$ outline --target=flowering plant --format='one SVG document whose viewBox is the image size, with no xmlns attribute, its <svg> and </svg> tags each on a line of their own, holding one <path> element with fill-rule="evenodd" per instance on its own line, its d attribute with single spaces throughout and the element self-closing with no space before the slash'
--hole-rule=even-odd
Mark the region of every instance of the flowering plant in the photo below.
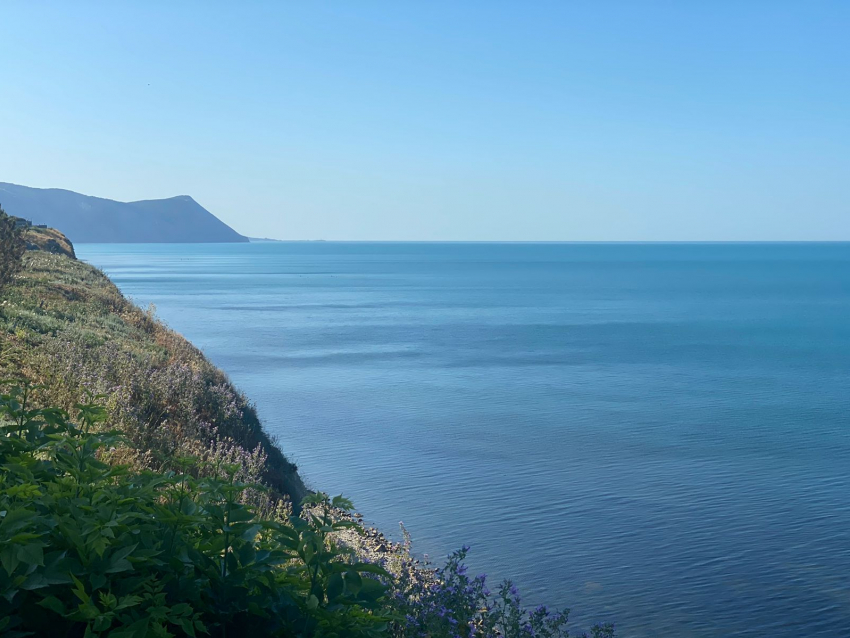
<svg viewBox="0 0 850 638">
<path fill-rule="evenodd" d="M 543 605 L 531 610 L 524 608 L 517 587 L 510 581 L 503 581 L 494 594 L 488 588 L 486 574 L 471 577 L 464 562 L 470 547 L 466 546 L 449 556 L 445 565 L 428 573 L 421 570 L 405 570 L 399 579 L 391 598 L 399 616 L 393 627 L 393 634 L 398 638 L 568 638 L 568 610 L 551 611 Z M 592 638 L 612 638 L 614 634 L 613 625 L 595 625 L 591 630 Z"/>
</svg>

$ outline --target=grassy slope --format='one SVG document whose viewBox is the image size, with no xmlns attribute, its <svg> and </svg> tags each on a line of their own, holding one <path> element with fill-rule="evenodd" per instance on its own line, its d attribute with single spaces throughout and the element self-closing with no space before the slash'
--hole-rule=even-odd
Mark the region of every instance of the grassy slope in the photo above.
<svg viewBox="0 0 850 638">
<path fill-rule="evenodd" d="M 24 238 L 30 250 L 39 250 L 57 254 L 62 254 L 70 257 L 75 258 L 75 253 L 72 245 L 65 235 L 58 231 L 50 228 L 43 228 L 31 227 L 24 232 Z"/>
<path fill-rule="evenodd" d="M 167 469 L 179 456 L 192 456 L 208 462 L 208 473 L 221 463 L 240 463 L 242 478 L 261 481 L 277 493 L 290 495 L 296 503 L 307 493 L 294 465 L 289 463 L 263 430 L 254 409 L 226 378 L 188 341 L 124 298 L 111 281 L 95 268 L 64 255 L 35 250 L 24 254 L 24 269 L 16 283 L 3 292 L 0 308 L 0 376 L 23 376 L 44 386 L 35 398 L 38 403 L 61 406 L 69 410 L 89 391 L 106 395 L 110 426 L 120 428 L 143 452 L 122 459 L 132 464 L 157 469 Z"/>
</svg>

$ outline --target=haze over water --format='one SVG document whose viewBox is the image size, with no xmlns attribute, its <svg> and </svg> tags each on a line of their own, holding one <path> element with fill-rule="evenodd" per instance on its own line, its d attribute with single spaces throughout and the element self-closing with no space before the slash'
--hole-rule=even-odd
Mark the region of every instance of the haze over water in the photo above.
<svg viewBox="0 0 850 638">
<path fill-rule="evenodd" d="M 418 550 L 438 559 L 464 543 L 472 544 L 471 567 L 494 578 L 513 577 L 529 601 L 569 605 L 579 627 L 598 619 L 614 620 L 621 636 L 850 636 L 850 244 L 416 244 L 323 242 L 214 245 L 78 245 L 78 256 L 100 267 L 138 304 L 156 303 L 159 316 L 206 352 L 256 404 L 266 426 L 312 487 L 350 496 L 367 520 L 397 538 L 397 521 L 404 520 Z"/>
</svg>

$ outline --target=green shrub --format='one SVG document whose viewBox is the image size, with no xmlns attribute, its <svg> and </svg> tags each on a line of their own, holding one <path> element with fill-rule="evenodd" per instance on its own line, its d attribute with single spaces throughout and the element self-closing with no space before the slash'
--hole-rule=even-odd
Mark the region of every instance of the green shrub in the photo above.
<svg viewBox="0 0 850 638">
<path fill-rule="evenodd" d="M 268 502 L 290 499 L 295 510 L 308 492 L 295 468 L 266 434 L 250 402 L 194 346 L 155 319 L 152 311 L 143 311 L 123 297 L 107 277 L 89 265 L 64 256 L 29 250 L 23 257 L 24 268 L 13 284 L 4 290 L 0 311 L 0 377 L 24 376 L 42 385 L 37 397 L 41 405 L 57 406 L 71 411 L 87 390 L 108 394 L 109 427 L 121 431 L 134 445 L 124 448 L 123 462 L 137 469 L 163 471 L 176 456 L 194 456 L 205 462 L 202 471 L 208 473 L 220 463 L 240 463 L 239 481 L 261 483 L 271 489 L 264 497 Z"/>
<path fill-rule="evenodd" d="M 22 268 L 22 257 L 27 245 L 16 225 L 15 218 L 11 217 L 0 207 L 0 291 L 8 285 Z"/>
<path fill-rule="evenodd" d="M 378 564 L 361 561 L 338 542 L 341 535 L 364 531 L 347 514 L 353 507 L 348 500 L 319 493 L 305 497 L 300 516 L 260 515 L 244 494 L 266 488 L 238 480 L 243 465 L 223 462 L 218 454 L 210 477 L 198 478 L 197 458 L 172 457 L 169 472 L 135 472 L 115 462 L 129 441 L 116 432 L 101 431 L 110 411 L 95 402 L 107 397 L 89 395 L 87 402 L 76 405 L 77 424 L 60 408 L 32 408 L 35 386 L 14 382 L 8 393 L 0 395 L 0 635 L 12 638 L 34 635 L 129 638 L 184 636 L 251 636 L 441 638 L 567 638 L 567 611 L 524 610 L 515 586 L 505 581 L 494 596 L 488 591 L 485 576 L 469 577 L 463 563 L 468 547 L 450 556 L 445 568 L 416 569 L 404 550 L 401 571 L 395 577 Z M 593 626 L 593 638 L 612 638 L 612 625 Z"/>
<path fill-rule="evenodd" d="M 61 408 L 31 408 L 32 386 L 16 384 L 0 398 L 0 546 L 0 635 L 13 637 L 26 635 L 139 637 L 148 636 L 377 636 L 387 632 L 387 619 L 381 616 L 389 574 L 379 566 L 359 562 L 333 542 L 338 531 L 358 525 L 333 514 L 351 506 L 345 499 L 318 494 L 310 497 L 303 517 L 263 518 L 241 500 L 244 490 L 258 487 L 236 481 L 237 465 L 219 468 L 226 478 L 195 478 L 189 473 L 193 460 L 176 459 L 183 471 L 131 473 L 127 467 L 110 463 L 109 456 L 126 443 L 117 433 L 98 431 L 107 411 L 91 401 L 77 405 L 76 425 Z"/>
</svg>

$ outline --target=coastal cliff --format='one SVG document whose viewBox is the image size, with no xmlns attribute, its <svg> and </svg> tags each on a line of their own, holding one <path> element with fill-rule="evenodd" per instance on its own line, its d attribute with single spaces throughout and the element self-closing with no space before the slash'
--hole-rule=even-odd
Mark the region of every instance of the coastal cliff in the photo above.
<svg viewBox="0 0 850 638">
<path fill-rule="evenodd" d="M 120 461 L 142 468 L 167 470 L 176 458 L 194 456 L 210 467 L 223 463 L 238 464 L 240 478 L 266 484 L 277 497 L 288 497 L 296 506 L 308 492 L 296 470 L 262 428 L 254 407 L 202 353 L 184 338 L 157 320 L 152 310 L 143 310 L 129 302 L 101 271 L 74 258 L 73 246 L 63 234 L 51 229 L 29 227 L 22 232 L 29 249 L 23 257 L 23 267 L 15 281 L 5 292 L 0 311 L 0 378 L 23 376 L 38 385 L 36 401 L 70 410 L 88 394 L 103 395 L 108 416 L 106 426 L 121 430 L 140 451 Z"/>
<path fill-rule="evenodd" d="M 76 255 L 72 244 L 64 234 L 54 229 L 38 226 L 29 225 L 23 232 L 23 238 L 26 244 L 28 250 L 36 250 L 50 253 L 63 255 L 76 260 Z"/>
<path fill-rule="evenodd" d="M 554 638 L 567 635 L 568 611 L 523 607 L 516 586 L 506 580 L 491 594 L 484 575 L 470 576 L 464 563 L 469 547 L 453 553 L 442 568 L 412 558 L 410 536 L 396 544 L 376 530 L 365 528 L 348 499 L 308 492 L 296 470 L 262 428 L 253 408 L 218 369 L 184 338 L 126 299 L 102 272 L 73 258 L 73 246 L 61 233 L 48 229 L 27 238 L 27 226 L 0 216 L 0 256 L 16 265 L 0 290 L 0 524 L 0 635 L 196 636 L 200 633 L 216 638 L 245 635 L 315 638 L 471 638 Z M 592 638 L 614 638 L 612 624 L 591 627 Z"/>
</svg>

